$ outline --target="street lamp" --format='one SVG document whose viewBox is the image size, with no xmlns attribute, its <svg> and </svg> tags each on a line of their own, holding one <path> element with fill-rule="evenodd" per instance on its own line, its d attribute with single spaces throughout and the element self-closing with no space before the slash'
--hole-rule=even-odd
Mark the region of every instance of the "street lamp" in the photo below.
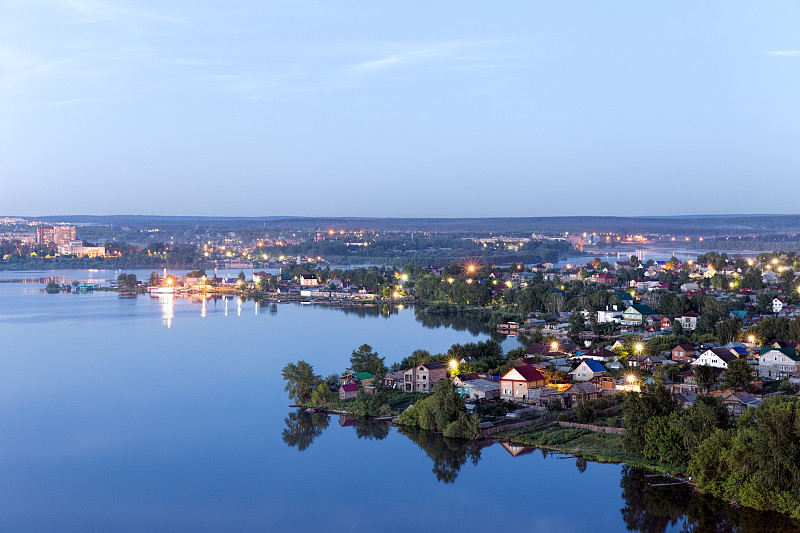
<svg viewBox="0 0 800 533">
<path fill-rule="evenodd" d="M 551 345 L 551 351 L 556 352 L 558 351 L 558 344 L 556 341 L 552 341 L 550 347 Z"/>
</svg>

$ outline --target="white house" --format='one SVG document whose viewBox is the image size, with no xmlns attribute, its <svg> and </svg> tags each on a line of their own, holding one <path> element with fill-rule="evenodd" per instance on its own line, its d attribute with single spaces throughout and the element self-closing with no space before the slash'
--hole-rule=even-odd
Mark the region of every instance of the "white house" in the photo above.
<svg viewBox="0 0 800 533">
<path fill-rule="evenodd" d="M 772 302 L 772 311 L 775 315 L 776 314 L 780 313 L 783 308 L 784 304 L 779 298 L 774 298 Z"/>
<path fill-rule="evenodd" d="M 689 312 L 677 315 L 674 317 L 674 321 L 679 322 L 685 331 L 691 331 L 696 330 L 699 313 L 693 311 L 689 311 Z"/>
<path fill-rule="evenodd" d="M 690 364 L 694 366 L 699 365 L 703 365 L 725 369 L 727 369 L 730 362 L 738 358 L 727 349 L 721 347 L 707 350 L 700 355 L 700 357 Z"/>
<path fill-rule="evenodd" d="M 570 373 L 572 376 L 574 381 L 588 381 L 597 376 L 605 375 L 606 370 L 599 361 L 592 360 L 583 361 L 583 362 Z"/>
<path fill-rule="evenodd" d="M 619 323 L 621 320 L 623 312 L 619 310 L 616 305 L 611 308 L 607 308 L 603 310 L 597 310 L 597 323 L 600 324 L 608 323 L 612 322 Z"/>
<path fill-rule="evenodd" d="M 768 348 L 761 349 L 758 360 L 758 376 L 778 379 L 800 376 L 800 357 L 795 349 L 789 348 Z"/>
</svg>

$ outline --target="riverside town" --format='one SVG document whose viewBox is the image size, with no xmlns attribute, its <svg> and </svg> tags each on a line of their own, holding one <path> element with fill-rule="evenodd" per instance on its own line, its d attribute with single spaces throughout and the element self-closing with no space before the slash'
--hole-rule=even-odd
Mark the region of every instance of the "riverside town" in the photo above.
<svg viewBox="0 0 800 533">
<path fill-rule="evenodd" d="M 295 416 L 338 415 L 343 424 L 395 426 L 411 439 L 425 432 L 455 441 L 478 443 L 499 442 L 514 454 L 531 449 L 550 450 L 590 461 L 622 463 L 651 472 L 653 486 L 681 486 L 735 505 L 800 518 L 800 289 L 800 256 L 794 251 L 746 253 L 708 251 L 648 259 L 646 255 L 666 255 L 657 248 L 641 249 L 648 243 L 674 242 L 671 235 L 544 235 L 514 236 L 372 230 L 287 230 L 278 235 L 252 235 L 252 228 L 215 234 L 210 229 L 186 242 L 146 241 L 156 231 L 122 228 L 123 233 L 145 236 L 143 244 L 122 244 L 114 238 L 99 245 L 77 239 L 75 226 L 38 224 L 28 237 L 23 221 L 14 220 L 4 238 L 4 265 L 35 262 L 66 267 L 79 260 L 156 267 L 143 279 L 123 270 L 108 284 L 48 281 L 47 293 L 108 292 L 201 302 L 204 315 L 206 302 L 233 299 L 260 307 L 294 302 L 299 305 L 373 311 L 387 316 L 407 307 L 421 320 L 466 320 L 490 333 L 488 340 L 455 344 L 440 353 L 422 345 L 392 361 L 366 343 L 352 346 L 352 353 L 330 354 L 342 371 L 323 377 L 306 360 L 286 361 L 281 374 Z M 389 265 L 337 266 L 351 260 L 375 263 L 363 253 L 371 248 L 380 250 Z M 467 259 L 447 263 L 454 245 L 466 250 Z M 442 261 L 435 264 L 416 264 L 437 255 Z M 534 262 L 507 259 L 533 256 Z"/>
</svg>

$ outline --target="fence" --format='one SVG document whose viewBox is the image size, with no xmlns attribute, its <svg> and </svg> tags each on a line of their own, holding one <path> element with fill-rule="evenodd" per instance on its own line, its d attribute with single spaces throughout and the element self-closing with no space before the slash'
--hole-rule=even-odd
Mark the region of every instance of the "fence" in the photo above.
<svg viewBox="0 0 800 533">
<path fill-rule="evenodd" d="M 514 430 L 555 420 L 563 414 L 570 418 L 575 418 L 574 411 L 563 411 L 559 413 L 555 413 L 511 424 L 507 424 L 489 428 L 482 430 L 483 437 L 487 437 L 501 432 Z M 605 410 L 596 412 L 596 416 L 607 416 L 619 413 L 621 411 L 621 407 L 617 405 Z M 589 424 L 576 424 L 570 427 L 577 427 L 590 426 L 596 428 L 603 428 L 603 426 L 597 426 Z M 622 433 L 622 428 L 607 428 L 609 433 Z M 560 425 L 566 424 L 570 424 L 570 422 L 559 422 Z M 588 427 L 584 428 L 594 431 L 598 431 Z"/>
<path fill-rule="evenodd" d="M 620 434 L 623 432 L 623 428 L 600 426 L 592 424 L 583 424 L 563 421 L 559 421 L 559 427 L 577 428 L 584 429 L 595 432 L 602 433 Z"/>
</svg>

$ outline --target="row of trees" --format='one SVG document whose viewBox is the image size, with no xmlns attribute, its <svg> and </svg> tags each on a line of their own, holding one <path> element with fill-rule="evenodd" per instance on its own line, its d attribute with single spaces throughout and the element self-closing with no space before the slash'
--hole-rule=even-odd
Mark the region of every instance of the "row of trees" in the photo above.
<svg viewBox="0 0 800 533">
<path fill-rule="evenodd" d="M 800 402 L 797 398 L 776 396 L 767 398 L 755 409 L 750 409 L 740 416 L 735 427 L 728 429 L 721 427 L 716 429 L 696 446 L 689 462 L 689 472 L 697 483 L 697 488 L 702 492 L 760 510 L 772 510 L 787 514 L 793 518 L 800 519 Z"/>
<path fill-rule="evenodd" d="M 778 511 L 800 519 L 800 401 L 793 397 L 779 396 L 766 398 L 759 407 L 747 410 L 733 425 L 724 402 L 718 397 L 699 395 L 691 407 L 683 411 L 673 395 L 656 379 L 654 383 L 645 385 L 642 393 L 627 393 L 622 405 L 624 420 L 623 446 L 628 451 L 674 465 L 686 467 L 700 491 L 757 509 Z"/>
</svg>

